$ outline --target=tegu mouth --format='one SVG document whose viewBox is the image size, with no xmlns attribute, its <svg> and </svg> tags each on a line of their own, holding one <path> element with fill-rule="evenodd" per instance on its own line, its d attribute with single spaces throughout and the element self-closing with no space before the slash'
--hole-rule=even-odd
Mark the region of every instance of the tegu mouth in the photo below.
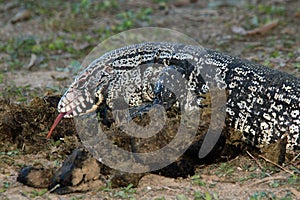
<svg viewBox="0 0 300 200">
<path fill-rule="evenodd" d="M 85 99 L 83 96 L 77 96 L 77 98 L 72 100 L 69 98 L 68 94 L 63 98 L 62 98 L 58 105 L 58 109 L 59 113 L 50 129 L 50 130 L 47 135 L 46 138 L 47 139 L 51 137 L 52 133 L 56 127 L 63 118 L 72 118 L 76 116 L 81 116 L 96 111 L 99 105 L 102 101 L 103 99 L 101 95 L 100 94 L 101 98 L 98 98 L 96 104 L 88 97 L 87 95 Z"/>
<path fill-rule="evenodd" d="M 50 138 L 55 128 L 63 118 L 72 118 L 76 116 L 81 116 L 95 111 L 99 108 L 98 107 L 103 100 L 104 99 L 100 89 L 93 96 L 89 91 L 85 90 L 79 90 L 72 88 L 71 87 L 64 95 L 61 99 L 58 105 L 58 109 L 59 113 L 49 131 L 46 137 L 47 139 Z"/>
<path fill-rule="evenodd" d="M 46 137 L 46 139 L 49 139 L 51 137 L 52 133 L 61 120 L 65 117 L 69 118 L 73 117 L 73 114 L 74 110 L 70 110 L 67 112 L 60 112 L 54 121 L 54 122 L 51 127 L 49 132 L 48 133 Z M 98 107 L 97 105 L 93 105 L 91 108 L 82 113 L 79 113 L 78 116 L 84 115 L 92 112 L 96 111 Z"/>
</svg>

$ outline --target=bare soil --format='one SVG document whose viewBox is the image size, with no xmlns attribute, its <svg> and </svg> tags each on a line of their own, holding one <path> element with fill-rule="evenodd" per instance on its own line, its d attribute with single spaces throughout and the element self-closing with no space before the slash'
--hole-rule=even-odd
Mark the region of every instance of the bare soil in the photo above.
<svg viewBox="0 0 300 200">
<path fill-rule="evenodd" d="M 0 148 L 0 199 L 180 199 L 300 199 L 300 161 L 296 152 L 288 154 L 286 161 L 281 168 L 271 163 L 254 152 L 243 151 L 233 158 L 224 157 L 222 161 L 198 166 L 194 176 L 186 178 L 170 178 L 153 174 L 143 176 L 136 188 L 129 187 L 112 189 L 105 186 L 86 192 L 61 195 L 51 193 L 44 189 L 25 186 L 17 181 L 18 173 L 22 167 L 30 165 L 40 168 L 57 169 L 68 155 L 76 148 L 82 146 L 76 134 L 72 120 L 63 120 L 57 128 L 50 140 L 44 139 L 58 113 L 55 107 L 60 96 L 72 81 L 79 69 L 77 63 L 81 62 L 91 49 L 108 36 L 132 28 L 148 26 L 155 26 L 173 29 L 188 35 L 207 48 L 217 49 L 226 53 L 239 56 L 300 77 L 300 2 L 296 0 L 283 1 L 279 0 L 259 1 L 255 0 L 233 1 L 191 1 L 187 0 L 165 1 L 106 1 L 102 4 L 91 1 L 57 1 L 50 3 L 46 1 L 0 1 Z"/>
</svg>

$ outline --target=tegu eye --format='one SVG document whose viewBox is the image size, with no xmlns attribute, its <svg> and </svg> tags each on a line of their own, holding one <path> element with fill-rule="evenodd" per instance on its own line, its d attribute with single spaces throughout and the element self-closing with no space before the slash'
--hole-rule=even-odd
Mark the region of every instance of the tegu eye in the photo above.
<svg viewBox="0 0 300 200">
<path fill-rule="evenodd" d="M 79 88 L 83 88 L 86 84 L 86 78 L 84 77 L 78 80 L 77 88 L 78 87 Z"/>
</svg>

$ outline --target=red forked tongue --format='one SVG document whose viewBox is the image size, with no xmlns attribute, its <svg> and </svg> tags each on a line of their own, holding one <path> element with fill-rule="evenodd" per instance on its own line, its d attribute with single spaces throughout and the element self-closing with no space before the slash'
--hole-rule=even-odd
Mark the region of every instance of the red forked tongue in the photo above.
<svg viewBox="0 0 300 200">
<path fill-rule="evenodd" d="M 53 131 L 58 124 L 65 115 L 70 113 L 72 111 L 60 113 L 59 114 L 55 120 L 52 126 L 51 127 L 51 128 L 46 137 L 46 139 L 49 139 L 50 138 Z"/>
</svg>

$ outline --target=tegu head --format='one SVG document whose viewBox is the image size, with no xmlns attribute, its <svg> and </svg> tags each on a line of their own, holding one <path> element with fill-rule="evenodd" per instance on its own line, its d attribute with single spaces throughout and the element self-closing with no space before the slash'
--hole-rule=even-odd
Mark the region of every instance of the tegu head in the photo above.
<svg viewBox="0 0 300 200">
<path fill-rule="evenodd" d="M 98 106 L 102 103 L 104 99 L 103 92 L 105 87 L 109 82 L 112 76 L 113 70 L 109 65 L 106 65 L 102 62 L 96 60 L 78 76 L 65 93 L 58 104 L 58 108 L 59 114 L 55 120 L 46 138 L 50 138 L 51 134 L 62 118 L 71 118 L 77 116 L 83 115 L 97 110 Z"/>
</svg>

